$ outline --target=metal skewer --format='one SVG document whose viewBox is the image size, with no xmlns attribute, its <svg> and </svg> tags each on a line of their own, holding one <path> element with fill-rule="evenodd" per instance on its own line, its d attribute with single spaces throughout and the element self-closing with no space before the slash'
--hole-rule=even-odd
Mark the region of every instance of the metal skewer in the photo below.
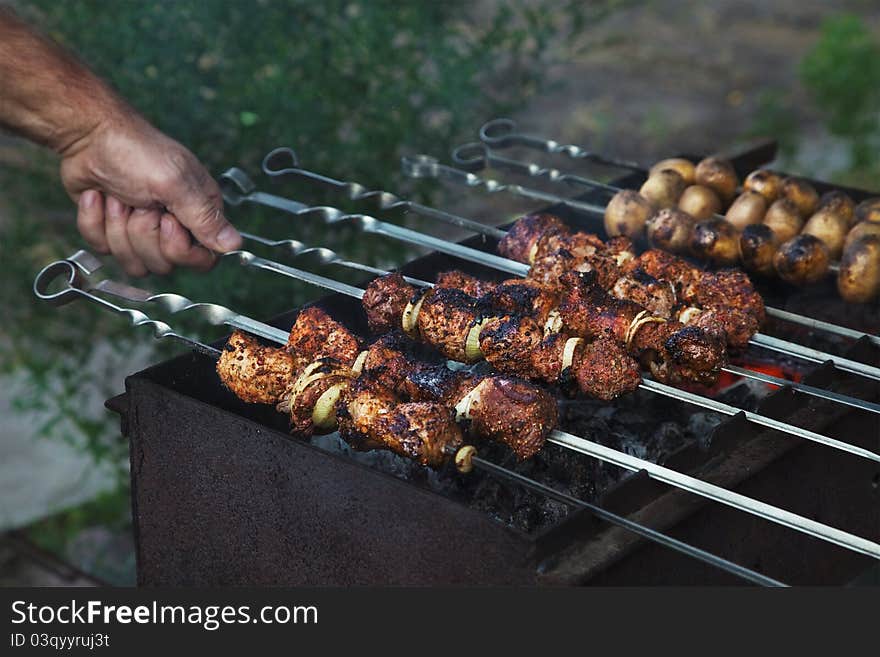
<svg viewBox="0 0 880 657">
<path fill-rule="evenodd" d="M 508 185 L 492 179 L 483 178 L 439 163 L 436 158 L 421 155 L 402 159 L 403 171 L 411 177 L 435 177 L 454 181 L 472 187 L 483 187 L 488 193 L 508 192 L 528 198 L 538 199 L 550 203 L 559 203 L 568 207 L 593 212 L 604 212 L 604 208 L 591 204 L 572 200 L 516 185 Z M 748 343 L 814 362 L 822 362 L 831 361 L 835 368 L 876 380 L 880 380 L 880 368 L 809 348 L 757 332 Z M 820 327 L 815 320 L 808 318 L 796 319 L 803 317 L 792 313 L 786 313 L 785 317 L 802 324 L 816 328 Z M 833 332 L 850 337 L 853 330 L 838 326 Z M 501 231 L 491 227 L 482 234 L 493 235 Z M 871 334 L 858 333 L 859 337 L 865 336 L 871 339 Z M 824 326 L 835 326 L 830 323 Z"/>
<path fill-rule="evenodd" d="M 559 430 L 554 430 L 547 440 L 561 446 L 634 471 L 644 470 L 651 477 L 677 487 L 857 552 L 880 559 L 880 545 L 868 540 L 701 480 Z M 135 325 L 169 326 L 161 322 L 155 322 L 138 310 L 123 308 L 108 303 L 87 290 L 100 290 L 127 300 L 139 302 L 149 299 L 159 302 L 170 297 L 185 298 L 178 295 L 152 294 L 146 291 L 109 281 L 106 285 L 88 283 L 87 276 L 100 267 L 100 261 L 85 252 L 79 252 L 70 259 L 53 263 L 42 270 L 35 279 L 34 292 L 40 298 L 62 306 L 77 298 L 85 298 L 113 311 L 129 315 Z M 238 314 L 227 308 L 213 304 L 195 303 L 188 299 L 186 304 L 172 304 L 171 312 L 183 312 L 193 310 L 211 323 L 228 324 L 225 318 L 239 318 L 244 330 L 281 344 L 286 344 L 287 333 L 265 324 Z M 292 273 L 297 272 L 299 279 L 342 294 L 351 295 L 352 287 L 337 281 L 291 268 L 285 268 Z M 66 273 L 68 285 L 59 292 L 49 294 L 48 290 L 54 280 Z M 183 339 L 189 344 L 197 345 L 211 350 L 212 355 L 218 355 L 218 351 L 189 339 Z M 171 330 L 154 333 L 158 337 L 173 337 L 177 336 Z M 254 262 L 248 258 L 244 262 Z"/>
<path fill-rule="evenodd" d="M 641 388 L 658 394 L 694 404 L 729 415 L 743 414 L 748 421 L 877 462 L 880 462 L 880 454 L 832 438 L 809 430 L 719 402 L 702 396 L 687 392 L 650 380 L 643 380 L 640 384 Z M 242 265 L 260 268 L 358 299 L 363 299 L 364 290 L 333 279 L 258 257 L 249 251 L 240 250 L 223 254 L 224 257 L 234 258 Z"/>
<path fill-rule="evenodd" d="M 807 534 L 873 557 L 880 560 L 880 544 L 876 543 L 729 490 L 676 471 L 562 431 L 553 430 L 548 437 L 548 441 L 566 448 L 633 471 L 644 471 L 651 477 L 677 487 Z M 275 271 L 340 294 L 361 298 L 364 291 L 332 279 L 279 264 Z M 256 333 L 281 344 L 286 344 L 286 332 L 283 337 L 277 335 L 278 330 L 249 318 L 245 318 L 256 330 L 267 329 L 266 333 Z M 242 265 L 251 266 L 256 257 L 246 252 L 232 252 L 231 256 L 237 258 Z M 182 310 L 209 306 L 214 304 L 190 304 Z M 230 310 L 221 306 L 213 306 L 228 314 L 239 317 Z M 152 295 L 141 292 L 151 297 L 160 298 L 166 295 Z M 879 460 L 880 456 L 874 455 L 868 458 Z M 206 318 L 211 320 L 213 315 Z"/>
<path fill-rule="evenodd" d="M 480 140 L 485 146 L 501 149 L 516 145 L 520 145 L 554 154 L 563 154 L 576 159 L 584 159 L 589 152 L 572 145 L 561 146 L 552 140 L 516 133 L 516 123 L 509 119 L 496 119 L 486 123 L 480 130 Z M 619 188 L 596 181 L 531 163 L 524 163 L 486 151 L 485 164 L 506 169 L 532 176 L 544 177 L 554 182 L 562 182 L 596 188 L 602 188 L 616 192 Z M 767 311 L 769 315 L 818 330 L 856 339 L 866 336 L 873 344 L 880 346 L 880 336 L 858 331 L 829 322 L 825 322 L 768 306 Z M 453 154 L 453 159 L 458 164 L 473 171 L 480 157 L 475 144 L 468 144 L 457 149 Z M 631 162 L 602 158 L 601 163 L 642 172 L 646 169 Z M 829 267 L 829 271 L 839 271 L 839 266 L 835 262 Z"/>
<path fill-rule="evenodd" d="M 141 289 L 106 280 L 92 282 L 88 277 L 102 266 L 99 260 L 87 252 L 79 251 L 68 259 L 50 264 L 37 274 L 34 284 L 34 292 L 39 298 L 59 306 L 80 298 L 84 298 L 106 309 L 128 316 L 134 326 L 151 325 L 156 339 L 176 339 L 201 352 L 218 359 L 221 351 L 201 342 L 175 333 L 166 323 L 151 319 L 142 311 L 113 304 L 90 291 L 99 291 L 133 302 L 159 302 L 170 295 L 156 295 Z M 524 486 L 564 503 L 589 510 L 599 518 L 633 532 L 652 541 L 716 567 L 758 585 L 779 587 L 788 585 L 744 567 L 590 503 L 559 492 L 536 481 L 478 457 L 473 452 L 468 457 L 469 465 Z M 190 304 L 176 308 L 173 313 L 195 309 L 212 324 L 225 323 L 220 317 L 236 317 L 244 319 L 249 331 L 256 328 L 256 334 L 281 344 L 286 344 L 286 338 L 278 336 L 277 329 L 214 304 Z M 51 283 L 60 277 L 66 279 L 67 286 L 57 292 L 48 292 Z M 213 308 L 209 313 L 203 309 L 209 306 Z"/>
<path fill-rule="evenodd" d="M 277 197 L 288 202 L 287 212 L 296 216 L 319 218 L 329 225 L 345 222 L 355 223 L 363 231 L 382 235 L 427 248 L 522 277 L 527 276 L 529 269 L 528 265 L 435 237 L 410 229 L 385 222 L 365 214 L 347 214 L 340 210 L 329 206 L 310 206 Z M 830 362 L 838 369 L 880 381 L 880 368 L 809 348 L 790 342 L 756 333 L 750 340 L 750 344 L 764 347 L 812 362 Z M 220 179 L 225 199 L 232 205 L 239 205 L 244 202 L 264 203 L 251 192 L 256 187 L 244 171 L 233 167 L 223 174 Z M 473 175 L 440 164 L 433 158 L 419 156 L 415 159 L 406 160 L 417 175 L 435 175 L 426 171 L 449 170 L 465 176 Z M 504 232 L 492 227 L 482 226 L 483 234 L 499 233 L 503 236 Z M 311 179 L 333 180 L 306 171 Z M 300 175 L 301 169 L 289 168 L 285 172 Z M 354 184 L 333 181 L 336 186 L 345 186 Z M 269 207 L 279 207 L 280 203 L 274 199 Z M 261 192 L 260 197 L 273 196 Z M 276 171 L 272 175 L 281 175 Z"/>
<path fill-rule="evenodd" d="M 722 569 L 754 583 L 764 586 L 789 586 L 782 583 L 689 545 L 595 505 L 561 492 L 516 472 L 509 470 L 473 454 L 469 459 L 474 468 L 484 471 L 498 478 L 506 480 L 530 489 L 549 498 L 570 506 L 587 510 L 597 517 L 639 535 Z"/>
<path fill-rule="evenodd" d="M 795 391 L 867 411 L 880 414 L 880 404 L 860 399 L 756 371 L 732 365 L 721 367 L 723 371 L 739 376 L 754 379 L 774 386 L 790 388 Z M 311 247 L 297 240 L 286 240 L 274 241 L 245 232 L 241 234 L 247 239 L 270 247 L 283 248 L 294 258 L 318 252 L 322 263 L 340 266 L 381 276 L 392 273 L 382 269 L 347 260 L 331 249 L 324 247 Z M 420 287 L 433 287 L 434 283 L 407 276 L 402 276 L 409 284 Z M 281 272 L 276 268 L 284 266 L 277 263 L 258 259 L 265 263 L 271 263 L 271 269 Z M 740 411 L 734 407 L 728 407 L 734 412 L 720 411 L 730 415 Z M 246 251 L 241 253 L 250 256 L 254 255 Z"/>
</svg>

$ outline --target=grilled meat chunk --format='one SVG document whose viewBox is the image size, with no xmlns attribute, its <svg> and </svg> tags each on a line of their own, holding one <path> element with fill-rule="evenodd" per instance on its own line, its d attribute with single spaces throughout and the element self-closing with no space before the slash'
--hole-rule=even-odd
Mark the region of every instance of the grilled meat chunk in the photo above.
<svg viewBox="0 0 880 657">
<path fill-rule="evenodd" d="M 755 290 L 747 274 L 738 270 L 729 269 L 711 273 L 704 273 L 696 287 L 694 299 L 701 308 L 720 308 L 735 309 L 753 316 L 759 327 L 765 319 L 765 309 L 762 297 Z"/>
<path fill-rule="evenodd" d="M 754 334 L 759 331 L 759 325 L 755 316 L 747 312 L 734 308 L 719 306 L 706 309 L 688 308 L 681 314 L 689 318 L 685 323 L 691 326 L 697 327 L 721 337 L 729 347 L 736 349 L 745 348 Z"/>
<path fill-rule="evenodd" d="M 437 275 L 436 282 L 437 287 L 453 288 L 458 289 L 473 297 L 480 297 L 494 289 L 496 284 L 492 282 L 482 280 L 474 276 L 465 273 L 459 270 L 444 271 Z"/>
<path fill-rule="evenodd" d="M 572 233 L 549 230 L 537 243 L 537 247 L 532 262 L 561 250 L 567 250 L 574 258 L 585 259 L 604 251 L 605 243 L 596 235 L 583 232 Z"/>
<path fill-rule="evenodd" d="M 616 298 L 629 300 L 642 306 L 657 316 L 667 318 L 671 317 L 677 303 L 674 286 L 666 281 L 661 281 L 638 268 L 618 278 L 610 290 L 611 294 Z"/>
<path fill-rule="evenodd" d="M 323 310 L 315 306 L 302 309 L 290 331 L 286 348 L 297 360 L 298 367 L 302 367 L 320 358 L 329 357 L 344 363 L 352 362 L 361 350 L 359 339 L 346 327 L 332 318 Z"/>
<path fill-rule="evenodd" d="M 717 336 L 695 327 L 687 327 L 679 323 L 652 316 L 635 303 L 611 296 L 598 284 L 593 274 L 567 274 L 564 280 L 568 291 L 559 308 L 564 328 L 576 335 L 614 339 L 630 353 L 639 357 L 649 366 L 651 360 L 658 360 L 664 367 L 652 367 L 652 371 L 664 381 L 675 382 L 688 380 L 704 384 L 718 377 L 721 367 L 726 364 L 726 352 L 723 341 Z"/>
<path fill-rule="evenodd" d="M 543 329 L 533 318 L 513 315 L 488 318 L 481 327 L 479 338 L 479 346 L 484 358 L 498 371 L 528 378 L 535 378 L 532 363 L 532 356 L 543 338 Z"/>
<path fill-rule="evenodd" d="M 656 279 L 670 281 L 675 285 L 677 297 L 681 300 L 689 301 L 694 297 L 695 291 L 700 279 L 704 272 L 686 262 L 682 259 L 659 249 L 647 250 L 637 258 L 629 262 L 627 266 L 631 269 L 639 268 Z"/>
<path fill-rule="evenodd" d="M 640 367 L 637 361 L 625 351 L 620 343 L 610 338 L 601 337 L 586 344 L 573 366 L 574 373 L 580 389 L 592 396 L 604 400 L 611 400 L 637 389 L 641 379 Z"/>
<path fill-rule="evenodd" d="M 544 213 L 526 215 L 518 219 L 498 244 L 498 251 L 502 256 L 519 262 L 528 263 L 533 262 L 537 254 L 540 240 L 559 233 L 565 234 L 569 232 L 563 221 L 556 216 Z"/>
<path fill-rule="evenodd" d="M 492 290 L 487 292 L 480 297 L 480 306 L 486 314 L 528 314 L 543 324 L 551 312 L 558 304 L 558 295 L 553 288 L 549 288 L 533 280 L 525 279 L 510 279 L 496 285 Z"/>
<path fill-rule="evenodd" d="M 255 338 L 237 329 L 231 335 L 216 365 L 216 370 L 223 384 L 238 397 L 246 402 L 252 403 L 275 404 L 281 399 L 297 367 L 297 359 L 283 349 L 264 346 Z"/>
<path fill-rule="evenodd" d="M 435 287 L 426 292 L 423 298 L 417 320 L 420 334 L 447 358 L 462 362 L 474 362 L 480 359 L 478 354 L 469 354 L 466 348 L 468 336 L 477 323 L 479 318 L 476 299 L 457 289 Z"/>
<path fill-rule="evenodd" d="M 290 383 L 276 410 L 290 415 L 291 433 L 303 437 L 309 437 L 316 433 L 334 431 L 337 425 L 336 412 L 336 403 L 342 392 L 356 376 L 348 366 L 332 358 L 321 358 L 302 369 Z"/>
<path fill-rule="evenodd" d="M 456 388 L 453 398 L 458 417 L 469 425 L 470 432 L 494 441 L 506 444 L 521 461 L 533 456 L 544 446 L 547 435 L 557 424 L 557 406 L 553 396 L 529 383 L 517 379 L 501 376 L 485 377 L 465 377 Z"/>
<path fill-rule="evenodd" d="M 439 466 L 457 449 L 463 444 L 462 434 L 450 409 L 438 403 L 426 402 L 398 403 L 393 393 L 383 388 L 368 377 L 359 377 L 341 395 L 337 410 L 340 435 L 355 446 L 364 449 L 372 449 L 379 446 L 428 466 Z"/>
<path fill-rule="evenodd" d="M 401 273 L 392 273 L 372 280 L 366 287 L 362 301 L 363 308 L 366 314 L 370 330 L 375 334 L 383 334 L 401 327 L 403 313 L 407 305 L 417 293 L 415 288 L 405 281 Z"/>
</svg>

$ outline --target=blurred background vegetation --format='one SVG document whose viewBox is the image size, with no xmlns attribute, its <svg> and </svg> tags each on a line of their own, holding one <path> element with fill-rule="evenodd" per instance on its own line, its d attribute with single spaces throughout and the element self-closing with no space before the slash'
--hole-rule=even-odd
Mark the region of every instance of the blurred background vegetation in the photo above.
<svg viewBox="0 0 880 657">
<path fill-rule="evenodd" d="M 381 189 L 403 189 L 431 202 L 433 189 L 401 181 L 397 162 L 403 152 L 428 152 L 443 158 L 455 144 L 472 140 L 483 121 L 502 114 L 512 115 L 533 132 L 606 149 L 612 154 L 647 161 L 680 152 L 709 152 L 756 134 L 778 137 L 782 146 L 781 168 L 877 189 L 880 170 L 880 48 L 872 2 L 845 2 L 845 12 L 832 12 L 823 2 L 735 3 L 528 0 L 416 2 L 331 0 L 131 2 L 28 0 L 12 3 L 22 16 L 80 55 L 153 123 L 192 149 L 215 174 L 234 164 L 256 173 L 264 153 L 278 145 L 294 146 L 307 168 Z M 120 320 L 88 307 L 51 308 L 33 301 L 30 285 L 39 267 L 80 247 L 73 221 L 74 212 L 59 183 L 54 158 L 36 148 L 7 139 L 0 142 L 1 211 L 0 256 L 6 268 L 0 282 L 4 332 L 0 338 L 0 369 L 17 375 L 16 408 L 42 417 L 33 434 L 66 441 L 116 471 L 117 488 L 87 505 L 32 525 L 30 535 L 47 548 L 63 553 L 80 530 L 99 523 L 122 533 L 128 527 L 127 448 L 112 420 L 96 403 L 121 391 L 123 376 L 135 370 L 131 362 L 153 362 L 170 351 Z M 227 305 L 262 318 L 272 316 L 318 295 L 318 291 L 269 275 L 250 275 L 229 264 L 208 277 L 182 272 L 136 284 Z M 327 236 L 320 227 L 300 225 L 293 236 L 311 243 L 344 244 L 345 255 L 376 263 L 402 262 L 408 255 L 397 245 Z M 275 237 L 290 236 L 289 225 L 270 213 L 235 208 L 229 216 L 246 229 Z M 130 566 L 92 566 L 104 577 L 122 584 L 131 581 Z M 327 201 L 313 190 L 292 186 L 285 191 L 310 202 Z M 193 323 L 190 333 L 207 339 L 218 336 Z M 444 196 L 441 201 L 455 207 L 459 199 Z"/>
</svg>

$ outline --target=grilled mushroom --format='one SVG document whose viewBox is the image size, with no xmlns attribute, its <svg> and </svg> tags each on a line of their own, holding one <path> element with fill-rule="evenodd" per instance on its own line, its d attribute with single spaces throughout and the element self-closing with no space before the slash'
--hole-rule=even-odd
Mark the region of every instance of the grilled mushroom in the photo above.
<svg viewBox="0 0 880 657">
<path fill-rule="evenodd" d="M 716 264 L 725 265 L 733 265 L 739 260 L 739 235 L 734 226 L 724 219 L 714 218 L 695 225 L 690 245 L 693 253 L 697 256 L 711 261 Z"/>
<path fill-rule="evenodd" d="M 771 204 L 765 215 L 763 223 L 772 229 L 780 242 L 785 242 L 791 239 L 800 233 L 804 225 L 804 221 L 800 214 L 796 205 L 788 199 L 781 198 Z"/>
<path fill-rule="evenodd" d="M 750 173 L 743 182 L 743 189 L 756 192 L 762 195 L 766 200 L 768 204 L 773 203 L 779 196 L 781 192 L 782 180 L 781 176 L 771 171 L 764 169 L 759 169 Z"/>
<path fill-rule="evenodd" d="M 686 185 L 693 185 L 695 181 L 695 165 L 689 160 L 682 158 L 668 158 L 658 162 L 650 168 L 649 177 L 665 169 L 670 169 L 676 171 L 683 179 Z"/>
<path fill-rule="evenodd" d="M 724 202 L 728 202 L 733 199 L 738 185 L 738 180 L 735 170 L 729 161 L 716 157 L 710 157 L 702 160 L 695 169 L 695 179 L 698 184 L 709 187 L 715 191 Z"/>
<path fill-rule="evenodd" d="M 843 254 L 840 264 L 837 283 L 839 292 L 842 298 L 849 302 L 858 303 L 865 303 L 877 297 L 880 292 L 880 235 L 873 234 L 864 236 L 850 244 Z"/>
<path fill-rule="evenodd" d="M 774 270 L 773 259 L 777 249 L 778 241 L 774 231 L 768 226 L 764 224 L 753 224 L 745 227 L 740 236 L 740 248 L 742 264 L 751 271 L 770 276 Z"/>
<path fill-rule="evenodd" d="M 647 238 L 652 245 L 658 248 L 675 253 L 687 253 L 695 223 L 694 218 L 688 213 L 676 208 L 666 208 L 660 210 L 649 218 L 645 227 Z"/>
<path fill-rule="evenodd" d="M 654 213 L 655 209 L 650 201 L 634 190 L 622 190 L 617 192 L 607 205 L 604 216 L 604 226 L 609 237 L 624 235 L 633 239 L 641 236 L 644 231 L 645 224 L 650 216 Z"/>
<path fill-rule="evenodd" d="M 874 197 L 865 200 L 858 204 L 854 211 L 856 223 L 865 222 L 871 222 L 880 223 L 880 197 Z"/>
<path fill-rule="evenodd" d="M 855 223 L 855 203 L 845 192 L 835 191 L 827 192 L 820 197 L 819 201 L 818 210 L 827 210 L 839 215 L 847 222 L 849 228 Z"/>
<path fill-rule="evenodd" d="M 685 188 L 685 180 L 678 172 L 672 169 L 663 169 L 651 174 L 639 190 L 641 194 L 657 208 L 664 208 L 675 207 Z"/>
<path fill-rule="evenodd" d="M 678 202 L 678 208 L 683 211 L 689 214 L 698 221 L 707 219 L 720 212 L 722 208 L 721 200 L 715 192 L 711 188 L 701 185 L 690 185 L 683 192 Z"/>
<path fill-rule="evenodd" d="M 782 197 L 791 200 L 798 209 L 801 216 L 805 219 L 814 214 L 818 206 L 819 200 L 818 194 L 811 184 L 801 179 L 790 177 L 783 180 L 781 189 Z"/>
<path fill-rule="evenodd" d="M 726 218 L 737 230 L 742 230 L 749 225 L 761 223 L 767 211 L 767 202 L 764 196 L 757 192 L 753 191 L 745 191 L 738 196 L 727 211 Z"/>
<path fill-rule="evenodd" d="M 802 234 L 813 235 L 822 240 L 828 248 L 830 257 L 835 260 L 841 255 L 848 228 L 847 220 L 828 208 L 818 211 L 810 217 L 802 230 Z"/>
<path fill-rule="evenodd" d="M 867 235 L 880 235 L 880 221 L 876 222 L 870 221 L 863 221 L 852 227 L 847 234 L 844 244 L 844 251 L 846 251 L 853 242 Z"/>
<path fill-rule="evenodd" d="M 774 257 L 774 267 L 779 277 L 788 282 L 800 285 L 814 283 L 822 279 L 827 272 L 830 260 L 828 249 L 820 239 L 812 235 L 799 235 L 780 245 Z"/>
</svg>

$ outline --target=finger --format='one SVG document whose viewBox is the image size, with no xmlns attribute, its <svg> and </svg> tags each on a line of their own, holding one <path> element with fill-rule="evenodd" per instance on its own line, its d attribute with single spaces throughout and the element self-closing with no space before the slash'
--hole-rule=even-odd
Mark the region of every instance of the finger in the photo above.
<svg viewBox="0 0 880 657">
<path fill-rule="evenodd" d="M 147 269 L 134 251 L 128 238 L 127 223 L 131 209 L 112 196 L 107 196 L 105 206 L 106 236 L 110 250 L 128 275 L 139 277 L 147 274 Z"/>
<path fill-rule="evenodd" d="M 110 252 L 105 233 L 104 198 L 97 190 L 86 190 L 81 194 L 78 202 L 77 227 L 82 236 L 92 249 L 101 254 L 105 254 Z"/>
<path fill-rule="evenodd" d="M 219 187 L 210 175 L 192 154 L 185 150 L 172 156 L 172 171 L 163 200 L 167 209 L 175 216 L 177 220 L 193 234 L 198 241 L 208 248 L 220 252 L 225 252 L 239 248 L 241 244 L 241 237 L 238 232 L 225 218 L 223 211 L 223 199 Z"/>
<path fill-rule="evenodd" d="M 134 209 L 129 218 L 127 224 L 128 239 L 134 252 L 150 271 L 159 274 L 168 274 L 173 269 L 172 265 L 162 254 L 160 244 L 160 222 L 161 214 L 159 210 L 149 209 Z"/>
<path fill-rule="evenodd" d="M 200 271 L 206 271 L 212 268 L 217 262 L 216 255 L 201 246 L 193 245 L 189 231 L 182 226 L 174 216 L 166 213 L 161 217 L 160 238 L 160 246 L 163 256 L 174 265 L 190 267 Z"/>
</svg>

